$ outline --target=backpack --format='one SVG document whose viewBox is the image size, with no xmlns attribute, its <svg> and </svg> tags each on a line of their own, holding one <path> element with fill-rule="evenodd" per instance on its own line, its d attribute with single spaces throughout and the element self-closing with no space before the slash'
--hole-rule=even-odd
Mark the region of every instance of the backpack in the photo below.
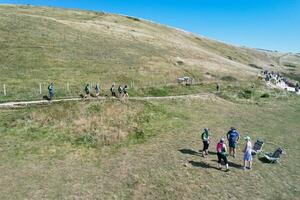
<svg viewBox="0 0 300 200">
<path fill-rule="evenodd" d="M 223 149 L 223 143 L 219 142 L 217 145 L 217 153 L 222 153 Z"/>
<path fill-rule="evenodd" d="M 204 140 L 205 135 L 203 135 L 207 133 L 203 132 L 201 136 L 201 139 Z"/>
</svg>

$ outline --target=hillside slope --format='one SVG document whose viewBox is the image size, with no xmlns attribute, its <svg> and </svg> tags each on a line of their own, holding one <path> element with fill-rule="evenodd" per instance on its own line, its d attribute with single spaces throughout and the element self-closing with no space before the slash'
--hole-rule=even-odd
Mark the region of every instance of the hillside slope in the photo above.
<svg viewBox="0 0 300 200">
<path fill-rule="evenodd" d="M 187 75 L 202 80 L 220 79 L 224 76 L 233 76 L 240 81 L 250 79 L 263 67 L 280 69 L 280 58 L 284 54 L 237 47 L 211 40 L 182 31 L 135 18 L 110 14 L 87 11 L 72 10 L 44 7 L 0 5 L 0 52 L 1 84 L 6 84 L 9 91 L 15 90 L 21 92 L 27 91 L 33 88 L 37 89 L 37 84 L 53 81 L 65 86 L 66 81 L 71 85 L 81 86 L 86 83 L 100 82 L 107 87 L 114 81 L 118 83 L 127 83 L 132 80 L 142 87 L 150 81 L 154 83 L 165 82 L 174 82 L 177 77 Z M 286 57 L 285 62 L 289 62 L 290 58 Z M 293 62 L 295 57 L 291 55 Z M 295 61 L 299 64 L 299 59 Z"/>
</svg>

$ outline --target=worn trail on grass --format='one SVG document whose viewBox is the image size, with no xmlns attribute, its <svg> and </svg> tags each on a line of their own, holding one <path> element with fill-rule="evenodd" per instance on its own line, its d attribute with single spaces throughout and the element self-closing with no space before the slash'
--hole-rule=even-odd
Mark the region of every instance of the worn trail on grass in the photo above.
<svg viewBox="0 0 300 200">
<path fill-rule="evenodd" d="M 142 101 L 153 100 L 167 100 L 186 99 L 207 99 L 212 101 L 218 99 L 222 99 L 211 93 L 197 93 L 199 94 L 182 95 L 174 96 L 150 97 L 130 97 L 129 100 L 138 100 Z M 29 101 L 11 102 L 0 103 L 0 108 L 11 108 L 28 106 L 33 105 L 37 105 L 50 104 L 51 102 L 47 100 L 37 100 L 33 101 Z M 116 99 L 118 98 L 104 97 L 100 97 L 96 98 L 92 98 L 86 99 L 80 98 L 76 98 L 60 99 L 52 100 L 52 103 L 62 102 L 79 101 L 92 101 L 103 100 L 112 99 Z"/>
</svg>

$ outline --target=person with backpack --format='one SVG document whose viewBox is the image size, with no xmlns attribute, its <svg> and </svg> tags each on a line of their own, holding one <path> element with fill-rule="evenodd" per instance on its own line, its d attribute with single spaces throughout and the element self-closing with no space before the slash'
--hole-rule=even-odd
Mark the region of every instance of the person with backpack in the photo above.
<svg viewBox="0 0 300 200">
<path fill-rule="evenodd" d="M 128 97 L 129 97 L 128 92 L 128 86 L 126 84 L 123 89 L 123 93 L 125 98 Z"/>
<path fill-rule="evenodd" d="M 246 170 L 247 168 L 247 162 L 248 164 L 248 169 L 250 169 L 251 171 L 252 167 L 252 146 L 251 139 L 248 135 L 247 137 L 246 135 L 245 140 L 246 141 L 245 146 L 243 151 L 244 155 L 244 168 L 242 169 Z"/>
<path fill-rule="evenodd" d="M 237 130 L 233 127 L 232 126 L 230 130 L 227 134 L 227 138 L 229 143 L 229 154 L 235 158 L 236 156 L 236 151 L 237 143 L 239 139 L 240 135 Z"/>
<path fill-rule="evenodd" d="M 228 154 L 227 153 L 227 149 L 224 138 L 221 138 L 219 143 L 217 145 L 217 149 L 218 165 L 218 169 L 221 170 L 222 168 L 222 160 L 223 160 L 226 167 L 226 171 L 229 171 L 228 159 L 227 158 Z"/>
<path fill-rule="evenodd" d="M 98 82 L 95 87 L 96 96 L 97 98 L 100 94 L 100 89 L 101 91 L 100 86 Z"/>
<path fill-rule="evenodd" d="M 115 89 L 116 91 L 115 87 L 115 83 L 113 83 L 110 89 L 111 93 L 112 96 L 115 97 L 116 97 L 116 94 Z"/>
<path fill-rule="evenodd" d="M 54 96 L 54 84 L 52 81 L 48 87 L 49 95 L 49 99 L 51 102 Z"/>
<path fill-rule="evenodd" d="M 85 94 L 85 98 L 89 97 L 90 95 L 90 84 L 87 84 L 84 90 L 85 90 L 86 96 Z"/>
<path fill-rule="evenodd" d="M 201 138 L 203 143 L 203 147 L 202 154 L 203 157 L 208 156 L 208 151 L 210 140 L 210 135 L 211 135 L 208 128 L 204 128 L 204 132 L 201 134 Z"/>
<path fill-rule="evenodd" d="M 123 89 L 121 85 L 120 84 L 118 88 L 119 96 L 119 97 L 123 97 L 123 94 L 122 96 L 123 92 Z"/>
</svg>

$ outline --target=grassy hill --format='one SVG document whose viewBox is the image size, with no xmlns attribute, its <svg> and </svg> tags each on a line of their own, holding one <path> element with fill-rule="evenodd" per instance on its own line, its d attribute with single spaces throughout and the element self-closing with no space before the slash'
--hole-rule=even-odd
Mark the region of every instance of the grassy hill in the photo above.
<svg viewBox="0 0 300 200">
<path fill-rule="evenodd" d="M 130 100 L 125 103 L 112 98 L 99 101 L 68 102 L 0 110 L 0 199 L 173 199 L 273 199 L 299 199 L 300 193 L 299 181 L 300 177 L 299 152 L 298 144 L 299 136 L 300 100 L 298 96 L 288 92 L 270 89 L 256 79 L 255 74 L 263 67 L 273 70 L 279 70 L 294 78 L 300 76 L 299 55 L 237 47 L 212 40 L 136 18 L 96 12 L 43 7 L 0 5 L 0 84 L 7 84 L 8 96 L 0 95 L 0 101 L 41 98 L 39 91 L 39 82 L 45 87 L 48 82 L 55 81 L 58 98 L 69 96 L 78 96 L 85 84 L 99 82 L 107 88 L 114 81 L 118 84 L 131 83 L 130 96 L 161 96 L 202 93 L 199 97 L 174 98 L 143 100 Z M 242 137 L 250 135 L 254 141 L 259 138 L 266 142 L 264 152 L 270 152 L 281 146 L 286 152 L 279 164 L 268 164 L 255 157 L 252 171 L 242 171 L 242 161 L 244 140 L 239 141 L 236 159 L 230 158 L 230 173 L 217 170 L 215 147 L 220 137 L 224 137 L 231 126 L 235 126 L 240 132 Z M 207 158 L 202 158 L 198 151 L 203 146 L 199 135 L 205 126 L 212 130 L 211 155 Z M 198 79 L 203 83 L 187 87 L 174 84 L 177 77 L 185 75 Z M 214 93 L 216 81 L 221 82 L 221 93 Z M 66 83 L 70 83 L 70 90 L 66 91 Z"/>
<path fill-rule="evenodd" d="M 300 192 L 298 181 L 300 176 L 299 165 L 298 131 L 300 127 L 298 122 L 300 99 L 295 96 L 265 99 L 251 103 L 236 103 L 211 95 L 197 99 L 165 100 L 147 102 L 143 101 L 131 101 L 124 105 L 117 101 L 52 104 L 52 106 L 38 106 L 12 110 L 0 110 L 0 167 L 1 171 L 0 182 L 0 199 L 6 199 L 133 199 L 276 199 L 298 199 Z M 242 151 L 244 140 L 239 141 L 237 159 L 229 158 L 231 171 L 227 173 L 216 169 L 217 165 L 215 151 L 216 143 L 220 137 L 224 137 L 230 126 L 236 126 L 243 136 L 249 135 L 254 139 L 260 138 L 266 142 L 265 151 L 273 151 L 278 147 L 283 147 L 287 153 L 282 158 L 280 164 L 267 164 L 255 157 L 252 171 L 242 171 Z M 211 155 L 207 158 L 202 158 L 198 151 L 202 147 L 200 136 L 203 127 L 210 127 L 212 131 Z"/>
<path fill-rule="evenodd" d="M 216 81 L 225 76 L 231 76 L 241 81 L 251 79 L 262 68 L 267 68 L 279 70 L 284 70 L 283 64 L 288 65 L 290 61 L 299 63 L 299 56 L 292 55 L 284 57 L 284 64 L 278 59 L 285 54 L 232 46 L 161 25 L 135 18 L 98 12 L 41 7 L 5 5 L 0 5 L 0 64 L 1 72 L 0 77 L 1 91 L 5 83 L 8 91 L 6 99 L 1 95 L 1 100 L 24 99 L 34 99 L 41 98 L 39 91 L 39 84 L 42 84 L 43 93 L 46 93 L 46 85 L 53 80 L 56 84 L 58 96 L 78 96 L 86 83 L 95 83 L 99 82 L 107 89 L 112 82 L 121 83 L 126 83 L 137 88 L 161 85 L 167 83 L 174 83 L 178 77 L 189 76 L 201 81 Z M 297 63 L 295 74 L 299 72 Z M 68 83 L 70 90 L 66 90 Z"/>
</svg>

